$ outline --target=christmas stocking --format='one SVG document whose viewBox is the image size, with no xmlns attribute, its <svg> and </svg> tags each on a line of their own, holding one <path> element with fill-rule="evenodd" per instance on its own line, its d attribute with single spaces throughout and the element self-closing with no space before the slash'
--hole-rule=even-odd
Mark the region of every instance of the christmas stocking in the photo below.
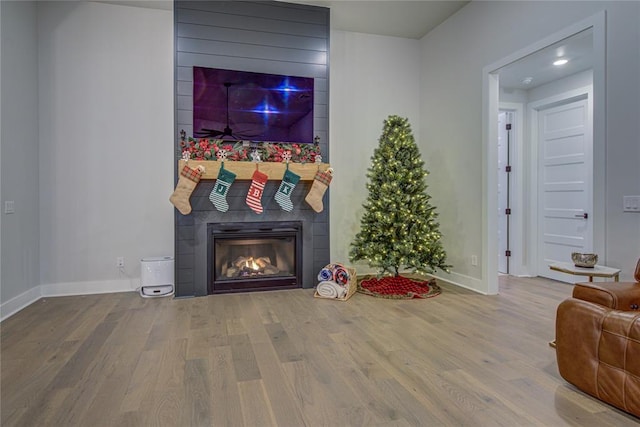
<svg viewBox="0 0 640 427">
<path fill-rule="evenodd" d="M 204 170 L 203 166 L 198 166 L 195 170 L 185 165 L 180 174 L 179 179 L 174 192 L 170 197 L 170 201 L 178 210 L 181 214 L 186 215 L 190 213 L 192 209 L 190 204 L 189 199 L 193 191 L 200 180 Z"/>
<path fill-rule="evenodd" d="M 276 201 L 280 206 L 283 210 L 290 212 L 293 210 L 293 204 L 290 198 L 291 193 L 300 179 L 300 176 L 294 173 L 287 169 L 285 172 L 284 176 L 279 188 L 276 193 L 275 198 Z"/>
<path fill-rule="evenodd" d="M 251 183 L 246 199 L 247 204 L 255 213 L 260 214 L 263 212 L 263 208 L 261 204 L 261 199 L 263 192 L 268 176 L 260 171 L 256 170 L 253 174 Z"/>
<path fill-rule="evenodd" d="M 323 172 L 318 171 L 315 176 L 314 181 L 310 190 L 306 197 L 305 196 L 305 201 L 310 205 L 315 212 L 319 213 L 323 211 L 323 204 L 322 200 L 325 193 L 332 179 L 333 170 L 330 167 L 327 171 Z"/>
<path fill-rule="evenodd" d="M 226 196 L 231 185 L 236 178 L 236 174 L 225 169 L 224 168 L 224 163 L 222 163 L 213 189 L 210 194 L 209 199 L 219 212 L 225 212 L 228 210 L 229 206 L 226 199 Z"/>
</svg>

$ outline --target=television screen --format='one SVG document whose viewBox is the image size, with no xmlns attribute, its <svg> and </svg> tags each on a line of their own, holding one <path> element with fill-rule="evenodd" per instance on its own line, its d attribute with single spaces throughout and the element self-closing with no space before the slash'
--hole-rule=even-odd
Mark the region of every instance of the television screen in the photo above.
<svg viewBox="0 0 640 427">
<path fill-rule="evenodd" d="M 196 138 L 203 137 L 262 142 L 313 143 L 313 125 L 314 79 L 310 78 L 197 67 L 193 67 L 193 133 Z"/>
</svg>

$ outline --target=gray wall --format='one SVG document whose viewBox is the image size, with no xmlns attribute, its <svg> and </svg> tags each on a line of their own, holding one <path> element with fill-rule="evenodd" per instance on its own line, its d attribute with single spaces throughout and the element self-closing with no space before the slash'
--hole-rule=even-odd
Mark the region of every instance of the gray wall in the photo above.
<svg viewBox="0 0 640 427">
<path fill-rule="evenodd" d="M 196 66 L 307 77 L 314 77 L 314 134 L 321 138 L 320 147 L 325 163 L 329 160 L 328 121 L 329 57 L 329 9 L 276 2 L 211 1 L 205 2 L 175 1 L 176 87 L 176 160 L 181 156 L 177 142 L 180 129 L 192 136 L 192 113 L 193 97 L 192 67 Z M 281 177 L 270 177 L 262 198 L 265 213 L 261 215 L 254 214 L 245 203 L 250 181 L 234 182 L 227 196 L 231 209 L 225 213 L 217 212 L 207 197 L 213 186 L 213 180 L 201 181 L 191 199 L 192 213 L 184 217 L 176 210 L 175 250 L 176 264 L 176 296 L 206 295 L 206 250 L 206 222 L 246 222 L 299 220 L 303 222 L 303 287 L 313 287 L 316 283 L 314 274 L 329 261 L 329 195 L 325 194 L 325 210 L 318 215 L 303 201 L 311 186 L 311 181 L 301 181 L 291 195 L 295 210 L 289 213 L 281 210 L 272 199 Z M 177 171 L 177 160 L 174 164 Z"/>
<path fill-rule="evenodd" d="M 39 272 L 39 232 L 38 139 L 38 84 L 37 11 L 35 2 L 2 2 L 0 3 L 1 53 L 0 68 L 1 88 L 1 143 L 0 147 L 2 216 L 1 221 L 1 278 L 0 305 L 37 287 L 40 283 Z M 7 199 L 15 202 L 15 214 L 4 214 L 4 203 Z M 24 305 L 18 301 L 17 306 Z"/>
</svg>

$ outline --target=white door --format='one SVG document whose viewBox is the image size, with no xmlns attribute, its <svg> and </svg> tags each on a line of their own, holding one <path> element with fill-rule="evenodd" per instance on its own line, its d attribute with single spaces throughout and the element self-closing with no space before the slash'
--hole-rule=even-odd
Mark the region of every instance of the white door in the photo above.
<svg viewBox="0 0 640 427">
<path fill-rule="evenodd" d="M 591 110 L 586 99 L 568 101 L 563 104 L 538 111 L 538 148 L 539 152 L 538 185 L 538 275 L 571 283 L 576 278 L 549 270 L 549 264 L 556 262 L 571 262 L 571 252 L 591 252 L 593 229 L 592 225 L 593 183 Z"/>
<path fill-rule="evenodd" d="M 510 131 L 506 127 L 512 123 L 512 117 L 513 113 L 505 111 L 500 111 L 498 118 L 498 219 L 498 272 L 504 274 L 509 274 L 509 259 L 506 254 L 509 249 L 509 217 L 506 212 L 510 207 L 510 174 L 507 170 L 507 166 L 510 165 Z"/>
</svg>

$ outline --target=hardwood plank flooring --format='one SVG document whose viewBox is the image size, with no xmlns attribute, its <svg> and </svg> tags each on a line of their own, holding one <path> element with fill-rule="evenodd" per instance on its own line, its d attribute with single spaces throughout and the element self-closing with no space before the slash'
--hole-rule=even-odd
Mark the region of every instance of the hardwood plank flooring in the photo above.
<svg viewBox="0 0 640 427">
<path fill-rule="evenodd" d="M 134 293 L 48 298 L 38 301 L 0 324 L 0 408 L 1 426 L 466 426 L 636 426 L 640 420 L 586 395 L 565 382 L 557 372 L 554 350 L 547 343 L 553 338 L 556 306 L 571 293 L 571 286 L 549 280 L 501 277 L 498 296 L 484 296 L 442 282 L 443 294 L 427 300 L 395 301 L 356 294 L 347 302 L 313 299 L 313 289 L 219 295 L 187 299 L 143 299 Z"/>
</svg>

